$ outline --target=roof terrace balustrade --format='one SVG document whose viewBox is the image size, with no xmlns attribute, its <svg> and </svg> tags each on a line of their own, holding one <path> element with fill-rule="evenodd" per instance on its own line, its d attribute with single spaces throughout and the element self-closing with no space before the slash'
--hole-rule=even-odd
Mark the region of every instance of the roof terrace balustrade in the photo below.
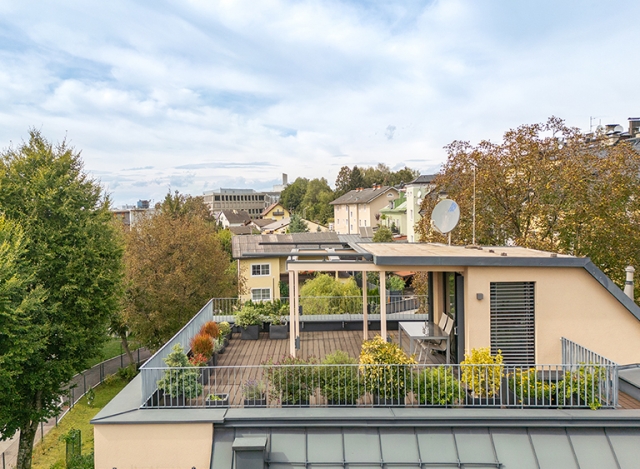
<svg viewBox="0 0 640 469">
<path fill-rule="evenodd" d="M 147 367 L 141 370 L 145 399 L 142 408 L 253 407 L 286 408 L 291 407 L 463 407 L 498 408 L 615 408 L 617 397 L 617 369 L 616 365 L 584 364 L 579 366 L 563 365 L 538 365 L 531 367 L 512 365 L 342 365 L 296 364 L 271 364 L 252 366 L 168 368 Z"/>
</svg>

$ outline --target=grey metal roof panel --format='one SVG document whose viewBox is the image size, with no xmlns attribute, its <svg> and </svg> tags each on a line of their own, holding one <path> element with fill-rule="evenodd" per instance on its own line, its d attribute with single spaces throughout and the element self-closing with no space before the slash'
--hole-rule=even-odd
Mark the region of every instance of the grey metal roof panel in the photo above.
<svg viewBox="0 0 640 469">
<path fill-rule="evenodd" d="M 382 457 L 380 449 L 378 430 L 375 428 L 364 428 L 362 429 L 344 429 L 343 433 L 344 435 L 345 459 L 346 463 L 380 463 Z"/>
<path fill-rule="evenodd" d="M 613 468 L 617 467 L 613 451 L 607 439 L 603 429 L 567 429 L 580 469 L 590 469 Z"/>
<path fill-rule="evenodd" d="M 640 444 L 638 444 L 640 440 L 640 431 L 637 429 L 606 429 L 606 433 L 617 460 L 621 469 L 637 469 L 640 464 Z"/>
<path fill-rule="evenodd" d="M 383 461 L 397 463 L 414 463 L 420 459 L 420 454 L 417 443 L 416 435 L 413 428 L 386 429 L 380 432 L 380 444 Z"/>
<path fill-rule="evenodd" d="M 523 428 L 513 428 L 505 429 L 499 428 L 491 430 L 491 435 L 496 453 L 500 456 L 500 461 L 506 468 L 529 469 L 538 469 L 538 463 L 527 430 Z"/>
<path fill-rule="evenodd" d="M 567 469 L 580 469 L 577 465 L 572 446 L 564 428 L 548 428 L 544 429 L 531 429 L 530 435 L 537 458 L 541 469 L 556 469 L 560 468 Z"/>
<path fill-rule="evenodd" d="M 270 459 L 275 462 L 304 461 L 306 456 L 305 449 L 306 444 L 304 432 L 293 429 L 273 429 L 271 433 L 270 444 Z"/>
<path fill-rule="evenodd" d="M 435 461 L 442 463 L 456 463 L 458 460 L 458 454 L 453 433 L 450 429 L 432 429 L 427 428 L 416 431 L 417 443 L 421 458 L 428 457 Z"/>
<path fill-rule="evenodd" d="M 497 463 L 492 441 L 487 428 L 462 428 L 454 430 L 454 434 L 458 451 L 458 456 L 461 461 L 493 462 Z"/>
<path fill-rule="evenodd" d="M 342 433 L 332 429 L 316 428 L 307 430 L 307 461 L 310 463 L 342 463 L 344 457 L 343 450 L 343 442 Z"/>
</svg>

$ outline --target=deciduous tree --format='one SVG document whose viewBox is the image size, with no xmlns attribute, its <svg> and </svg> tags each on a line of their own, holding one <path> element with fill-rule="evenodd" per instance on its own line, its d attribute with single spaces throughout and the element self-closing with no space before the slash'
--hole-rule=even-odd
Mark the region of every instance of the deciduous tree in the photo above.
<svg viewBox="0 0 640 469">
<path fill-rule="evenodd" d="M 213 226 L 201 217 L 160 208 L 158 212 L 135 225 L 127 235 L 125 260 L 127 285 L 125 314 L 127 323 L 137 339 L 150 348 L 156 349 L 169 339 L 212 297 L 232 297 L 238 293 L 238 280 L 235 266 L 223 248 Z"/>
<path fill-rule="evenodd" d="M 588 138 L 577 129 L 568 127 L 559 118 L 550 118 L 546 123 L 525 125 L 506 132 L 502 141 L 497 143 L 483 141 L 474 147 L 467 142 L 455 141 L 447 146 L 448 160 L 434 182 L 461 206 L 460 224 L 452 233 L 452 242 L 456 244 L 472 244 L 473 173 L 476 180 L 476 244 L 493 245 L 515 244 L 520 246 L 588 257 L 621 287 L 624 282 L 624 266 L 640 264 L 640 239 L 637 235 L 640 219 L 640 154 L 626 141 L 615 142 L 603 134 Z M 431 230 L 428 216 L 420 220 L 419 229 L 423 241 L 443 241 L 445 237 Z M 421 207 L 429 214 L 437 202 L 436 198 L 426 198 Z"/>
<path fill-rule="evenodd" d="M 20 226 L 24 233 L 24 249 L 22 258 L 31 271 L 25 293 L 32 295 L 41 288 L 42 307 L 11 310 L 3 317 L 10 318 L 7 329 L 1 328 L 0 337 L 0 353 L 18 357 L 27 354 L 27 359 L 20 370 L 9 372 L 9 394 L 1 393 L 0 430 L 6 439 L 20 429 L 18 469 L 30 469 L 34 438 L 38 424 L 56 414 L 63 388 L 75 374 L 85 369 L 87 361 L 101 353 L 109 320 L 119 307 L 122 273 L 122 249 L 108 204 L 99 185 L 84 173 L 79 153 L 65 144 L 52 145 L 38 131 L 32 130 L 28 142 L 3 152 L 0 164 L 0 210 L 8 220 Z M 24 284 L 12 300 L 18 305 Z"/>
</svg>

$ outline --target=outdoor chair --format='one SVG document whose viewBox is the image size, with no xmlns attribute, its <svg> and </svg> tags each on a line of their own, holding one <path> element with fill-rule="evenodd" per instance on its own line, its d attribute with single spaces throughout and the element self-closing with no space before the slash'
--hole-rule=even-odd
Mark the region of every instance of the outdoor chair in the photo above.
<svg viewBox="0 0 640 469">
<path fill-rule="evenodd" d="M 428 356 L 430 348 L 430 343 L 434 342 L 433 340 L 425 338 L 417 341 L 417 344 L 420 348 L 420 352 L 418 358 L 419 364 L 422 360 L 423 352 L 427 358 Z M 444 331 L 448 334 L 451 330 L 450 328 L 448 333 L 447 331 L 447 327 L 451 322 L 451 327 L 453 327 L 453 320 L 446 314 L 442 312 L 438 326 Z M 425 326 L 424 330 L 426 331 L 427 324 L 425 321 Z M 446 343 L 446 341 L 436 341 L 437 343 L 444 342 Z M 446 344 L 444 349 L 446 350 Z"/>
</svg>

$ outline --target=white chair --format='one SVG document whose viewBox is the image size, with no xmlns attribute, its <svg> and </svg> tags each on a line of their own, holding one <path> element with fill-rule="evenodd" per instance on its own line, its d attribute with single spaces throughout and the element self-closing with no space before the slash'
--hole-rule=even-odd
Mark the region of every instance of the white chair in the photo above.
<svg viewBox="0 0 640 469">
<path fill-rule="evenodd" d="M 429 340 L 427 346 L 431 352 L 436 351 L 446 351 L 449 341 L 444 339 L 439 341 Z M 444 328 L 442 328 L 446 336 L 450 335 L 454 325 L 454 320 L 450 318 Z"/>
<path fill-rule="evenodd" d="M 432 339 L 421 339 L 416 342 L 420 348 L 420 353 L 418 357 L 418 361 L 420 364 L 424 352 L 426 358 L 428 357 L 430 349 L 431 349 L 430 344 L 434 342 Z M 449 324 L 451 324 L 450 333 L 454 321 L 446 314 L 442 312 L 438 326 L 445 332 Z M 426 330 L 427 324 L 425 321 L 425 329 L 424 331 L 426 336 Z M 447 342 L 445 341 L 436 341 L 439 342 Z M 446 345 L 445 348 L 446 351 Z"/>
</svg>

